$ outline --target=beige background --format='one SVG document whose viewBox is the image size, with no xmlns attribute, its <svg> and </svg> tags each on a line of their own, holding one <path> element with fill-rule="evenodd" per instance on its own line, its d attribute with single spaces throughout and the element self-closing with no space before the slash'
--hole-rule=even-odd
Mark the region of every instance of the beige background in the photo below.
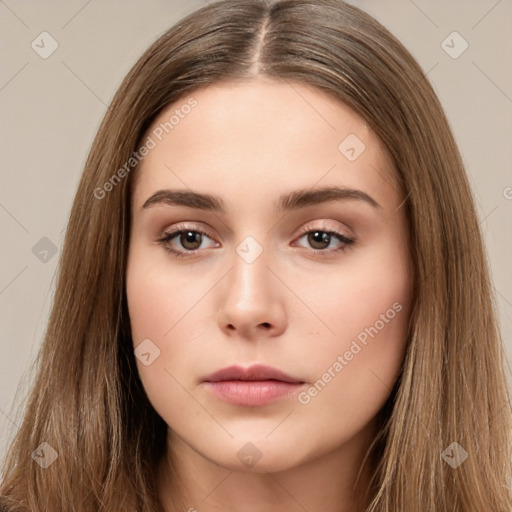
<svg viewBox="0 0 512 512">
<path fill-rule="evenodd" d="M 0 280 L 1 339 L 0 346 L 0 455 L 4 451 L 20 420 L 17 410 L 27 386 L 30 366 L 41 342 L 52 297 L 58 254 L 48 253 L 46 262 L 40 260 L 31 250 L 38 242 L 48 249 L 49 241 L 39 242 L 44 236 L 60 251 L 67 219 L 83 164 L 106 107 L 123 77 L 146 47 L 160 34 L 186 14 L 204 5 L 203 1 L 168 0 L 132 1 L 28 1 L 0 0 L 0 46 L 1 50 L 0 85 L 2 180 L 0 192 L 0 222 L 2 233 Z M 512 172 L 512 74 L 512 1 L 505 0 L 353 0 L 355 4 L 371 13 L 394 33 L 414 55 L 428 74 L 445 108 L 464 157 L 476 197 L 494 280 L 508 360 L 512 363 Z M 456 60 L 445 52 L 441 43 L 456 30 L 470 46 Z M 45 60 L 30 45 L 45 30 L 58 42 L 58 49 Z M 463 39 L 451 36 L 447 41 L 452 53 L 462 49 Z M 20 394 L 15 395 L 20 382 Z"/>
</svg>

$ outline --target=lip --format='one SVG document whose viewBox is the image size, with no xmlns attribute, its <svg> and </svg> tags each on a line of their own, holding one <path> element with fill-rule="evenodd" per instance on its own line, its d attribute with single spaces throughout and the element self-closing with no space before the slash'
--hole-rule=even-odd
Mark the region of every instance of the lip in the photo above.
<svg viewBox="0 0 512 512">
<path fill-rule="evenodd" d="M 236 366 L 226 367 L 211 374 L 204 379 L 204 383 L 209 391 L 218 398 L 233 404 L 252 407 L 262 406 L 293 395 L 306 383 L 272 367 L 261 365 L 254 365 L 247 368 Z"/>
<path fill-rule="evenodd" d="M 205 377 L 204 381 L 209 382 L 232 381 L 261 381 L 272 380 L 290 383 L 301 383 L 302 381 L 272 367 L 258 364 L 246 368 L 236 365 L 230 366 L 219 370 Z"/>
</svg>

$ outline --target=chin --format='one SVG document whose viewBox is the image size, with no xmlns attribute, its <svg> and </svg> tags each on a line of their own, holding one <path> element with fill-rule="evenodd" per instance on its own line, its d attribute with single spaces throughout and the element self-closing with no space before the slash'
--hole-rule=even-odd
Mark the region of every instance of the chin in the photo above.
<svg viewBox="0 0 512 512">
<path fill-rule="evenodd" d="M 223 468 L 238 472 L 255 473 L 270 473 L 284 471 L 299 466 L 306 459 L 306 454 L 298 454 L 295 446 L 283 447 L 281 443 L 273 443 L 264 438 L 254 438 L 254 441 L 249 441 L 246 437 L 243 441 L 237 440 L 231 440 L 229 444 L 223 445 L 219 445 L 215 453 L 202 452 L 203 457 L 207 458 L 211 462 Z"/>
</svg>

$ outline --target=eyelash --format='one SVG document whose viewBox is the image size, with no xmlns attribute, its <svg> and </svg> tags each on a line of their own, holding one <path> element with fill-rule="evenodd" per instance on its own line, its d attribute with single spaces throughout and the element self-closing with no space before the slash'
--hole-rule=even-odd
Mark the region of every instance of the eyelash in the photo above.
<svg viewBox="0 0 512 512">
<path fill-rule="evenodd" d="M 312 253 L 317 256 L 326 257 L 332 256 L 334 253 L 343 252 L 350 246 L 356 242 L 355 237 L 349 237 L 323 224 L 321 227 L 310 228 L 306 226 L 297 239 L 301 238 L 305 235 L 315 232 L 322 232 L 334 237 L 344 244 L 336 249 L 325 250 L 319 249 L 312 249 L 304 248 L 307 252 Z M 172 248 L 169 243 L 172 239 L 183 233 L 190 232 L 197 233 L 212 238 L 208 233 L 200 229 L 192 228 L 184 224 L 179 224 L 172 231 L 164 233 L 157 241 L 163 246 L 166 251 L 179 258 L 193 256 L 202 249 L 188 250 L 184 252 L 178 251 Z"/>
</svg>

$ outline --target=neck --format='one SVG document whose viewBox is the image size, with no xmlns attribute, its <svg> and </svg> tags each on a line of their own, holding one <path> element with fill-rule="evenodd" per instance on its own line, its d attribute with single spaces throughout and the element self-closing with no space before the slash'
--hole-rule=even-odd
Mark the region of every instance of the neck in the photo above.
<svg viewBox="0 0 512 512">
<path fill-rule="evenodd" d="M 159 467 L 159 488 L 160 498 L 165 512 L 195 512 L 278 512 L 303 512 L 307 510 L 321 510 L 325 512 L 362 512 L 366 508 L 362 498 L 369 482 L 371 470 L 367 461 L 359 474 L 367 450 L 375 432 L 373 423 L 344 444 L 306 461 L 300 465 L 276 472 L 268 471 L 240 471 L 228 469 L 202 456 L 169 428 L 167 452 Z"/>
</svg>

